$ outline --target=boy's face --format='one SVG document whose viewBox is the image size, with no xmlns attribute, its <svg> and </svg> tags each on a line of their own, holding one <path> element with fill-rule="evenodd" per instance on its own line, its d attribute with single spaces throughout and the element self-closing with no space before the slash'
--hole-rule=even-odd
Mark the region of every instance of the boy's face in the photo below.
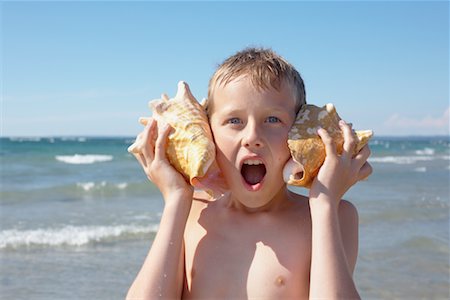
<svg viewBox="0 0 450 300">
<path fill-rule="evenodd" d="M 217 148 L 217 160 L 234 197 L 247 207 L 256 208 L 266 205 L 273 199 L 284 185 L 282 171 L 286 162 L 290 157 L 287 141 L 288 132 L 295 119 L 295 102 L 294 93 L 288 84 L 283 83 L 279 91 L 272 88 L 265 90 L 259 90 L 245 77 L 240 77 L 223 86 L 217 86 L 213 96 L 214 101 L 210 118 L 211 126 Z"/>
</svg>

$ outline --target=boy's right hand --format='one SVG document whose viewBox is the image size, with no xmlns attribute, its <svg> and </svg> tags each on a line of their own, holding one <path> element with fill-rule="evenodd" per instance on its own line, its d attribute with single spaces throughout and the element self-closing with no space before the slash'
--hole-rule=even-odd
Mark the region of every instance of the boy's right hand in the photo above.
<svg viewBox="0 0 450 300">
<path fill-rule="evenodd" d="M 132 153 L 142 167 L 149 180 L 153 182 L 158 187 L 166 201 L 172 198 L 178 199 L 187 198 L 192 199 L 194 189 L 174 167 L 170 163 L 166 155 L 167 139 L 172 127 L 168 124 L 165 125 L 159 124 L 152 118 L 141 118 L 139 122 L 146 125 L 143 131 L 137 137 L 135 142 L 128 148 L 128 152 Z"/>
</svg>

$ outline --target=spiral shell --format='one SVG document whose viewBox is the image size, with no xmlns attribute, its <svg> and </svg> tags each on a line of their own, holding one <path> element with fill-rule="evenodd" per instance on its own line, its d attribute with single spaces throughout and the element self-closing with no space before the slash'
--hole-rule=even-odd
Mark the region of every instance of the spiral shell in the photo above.
<svg viewBox="0 0 450 300">
<path fill-rule="evenodd" d="M 299 112 L 293 125 L 288 134 L 288 146 L 290 150 L 292 158 L 286 164 L 283 171 L 284 180 L 287 184 L 304 187 L 310 187 L 324 161 L 326 156 L 325 147 L 320 137 L 317 133 L 317 128 L 322 128 L 326 130 L 335 143 L 338 155 L 342 153 L 344 140 L 342 131 L 339 126 L 339 122 L 341 119 L 337 113 L 333 104 L 330 103 L 322 107 L 318 107 L 314 105 L 304 105 Z M 353 152 L 355 156 L 368 142 L 373 135 L 372 130 L 365 130 L 363 131 L 355 131 L 357 139 L 357 143 Z"/>
</svg>

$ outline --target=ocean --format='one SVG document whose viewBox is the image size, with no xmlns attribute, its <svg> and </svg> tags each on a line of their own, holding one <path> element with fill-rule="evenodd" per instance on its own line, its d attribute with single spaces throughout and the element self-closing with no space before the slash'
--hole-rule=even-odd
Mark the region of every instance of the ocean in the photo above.
<svg viewBox="0 0 450 300">
<path fill-rule="evenodd" d="M 134 138 L 55 137 L 51 138 L 2 138 L 0 150 L 1 175 L 0 202 L 0 299 L 123 299 L 147 253 L 157 230 L 164 202 L 158 191 L 146 178 L 138 163 L 126 150 Z M 370 159 L 374 172 L 367 181 L 360 182 L 344 196 L 358 208 L 360 220 L 358 260 L 354 276 L 357 287 L 363 299 L 450 299 L 449 230 L 450 137 L 375 137 L 370 143 L 372 154 Z"/>
</svg>

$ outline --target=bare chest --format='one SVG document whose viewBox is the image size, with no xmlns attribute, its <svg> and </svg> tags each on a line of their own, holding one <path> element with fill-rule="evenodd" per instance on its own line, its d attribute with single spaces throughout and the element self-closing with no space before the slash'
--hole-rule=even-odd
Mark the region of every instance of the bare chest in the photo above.
<svg viewBox="0 0 450 300">
<path fill-rule="evenodd" d="M 299 221 L 295 223 L 283 222 L 273 222 L 269 220 L 255 220 L 255 222 L 241 222 L 237 220 L 233 223 L 219 218 L 215 220 L 202 219 L 187 226 L 185 236 L 185 258 L 186 280 L 187 284 L 184 291 L 184 298 L 221 298 L 244 299 L 248 298 L 269 299 L 307 298 L 309 287 L 309 276 L 311 253 L 311 240 L 309 223 Z"/>
</svg>

